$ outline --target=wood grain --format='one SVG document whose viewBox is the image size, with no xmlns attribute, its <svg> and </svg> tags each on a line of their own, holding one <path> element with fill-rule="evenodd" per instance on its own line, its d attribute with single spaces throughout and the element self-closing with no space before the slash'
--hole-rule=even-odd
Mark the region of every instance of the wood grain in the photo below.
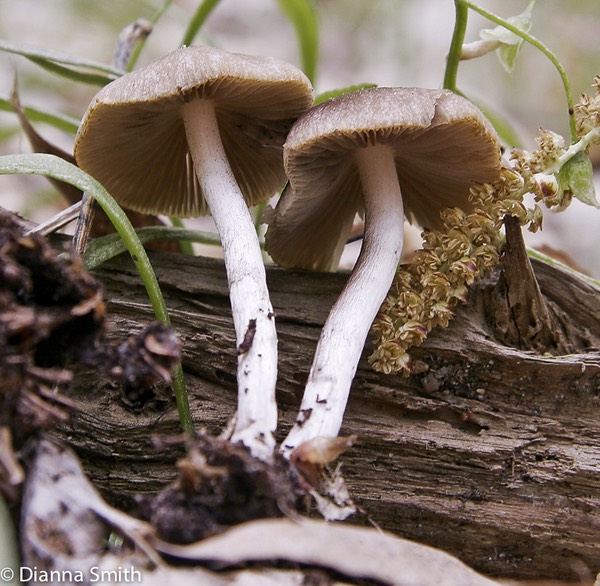
<svg viewBox="0 0 600 586">
<path fill-rule="evenodd" d="M 415 372 L 408 378 L 374 373 L 366 359 L 372 348 L 366 347 L 355 379 L 342 433 L 359 435 L 357 444 L 343 459 L 343 473 L 355 499 L 366 513 L 353 521 L 365 524 L 370 519 L 393 533 L 442 548 L 482 572 L 499 576 L 570 578 L 593 575 L 600 570 L 600 291 L 580 280 L 543 264 L 534 264 L 535 273 L 550 312 L 574 352 L 556 357 L 510 347 L 499 341 L 498 307 L 506 301 L 506 292 L 496 274 L 474 288 L 470 304 L 461 307 L 449 328 L 433 332 L 422 347 L 414 350 Z M 177 433 L 176 408 L 167 388 L 138 410 L 129 407 L 119 392 L 91 371 L 80 372 L 69 394 L 79 409 L 73 422 L 56 433 L 76 448 L 95 483 L 110 501 L 127 507 L 134 494 L 154 492 L 174 476 L 175 448 L 158 451 L 150 445 L 152 436 Z M 213 433 L 220 433 L 234 412 L 236 400 L 236 350 L 224 269 L 220 261 L 158 252 L 151 257 L 182 345 L 184 367 L 195 423 Z M 280 351 L 278 394 L 281 440 L 295 417 L 321 326 L 348 275 L 317 274 L 270 268 L 268 282 L 276 315 Z M 118 258 L 95 273 L 104 285 L 112 338 L 119 341 L 153 321 L 144 290 L 128 258 Z"/>
</svg>

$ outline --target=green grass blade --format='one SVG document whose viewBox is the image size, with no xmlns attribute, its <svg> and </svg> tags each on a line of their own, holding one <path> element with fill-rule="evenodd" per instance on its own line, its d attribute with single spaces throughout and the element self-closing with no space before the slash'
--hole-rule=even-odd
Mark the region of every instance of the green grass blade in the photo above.
<svg viewBox="0 0 600 586">
<path fill-rule="evenodd" d="M 126 68 L 128 72 L 132 71 L 135 67 L 145 45 L 149 37 L 145 37 L 138 42 L 134 48 Z M 150 20 L 151 21 L 153 28 L 168 9 L 172 3 L 172 0 L 165 0 L 161 6 L 156 11 Z"/>
<path fill-rule="evenodd" d="M 309 79 L 314 84 L 316 76 L 319 50 L 318 21 L 315 8 L 310 0 L 277 0 L 281 10 L 291 22 L 295 29 L 301 55 L 302 68 L 304 72 Z"/>
<path fill-rule="evenodd" d="M 163 323 L 169 325 L 171 321 L 155 274 L 146 252 L 125 213 L 100 183 L 76 166 L 54 155 L 36 153 L 0 156 L 0 174 L 18 174 L 43 175 L 75 186 L 95 199 L 110 219 L 119 235 L 123 240 L 146 288 L 156 318 Z M 192 434 L 192 422 L 186 390 L 177 381 L 183 381 L 180 373 L 174 376 L 173 383 L 181 425 L 186 434 Z"/>
<path fill-rule="evenodd" d="M 91 85 L 96 85 L 102 87 L 115 79 L 115 77 L 98 74 L 83 72 L 67 67 L 60 65 L 53 61 L 48 60 L 35 57 L 28 57 L 29 60 L 52 74 L 75 81 Z"/>
<path fill-rule="evenodd" d="M 221 242 L 217 235 L 203 231 L 164 226 L 150 226 L 136 229 L 136 233 L 141 243 L 162 240 L 196 242 L 209 245 L 220 246 Z M 90 241 L 85 254 L 85 263 L 88 270 L 93 270 L 108 260 L 128 250 L 118 234 L 109 234 Z"/>
<path fill-rule="evenodd" d="M 204 0 L 197 9 L 189 23 L 181 43 L 184 46 L 188 46 L 192 44 L 196 36 L 206 20 L 211 13 L 218 4 L 220 0 Z"/>
<path fill-rule="evenodd" d="M 64 53 L 50 50 L 37 48 L 26 45 L 18 44 L 0 40 L 0 51 L 16 54 L 32 59 L 39 59 L 45 61 L 49 61 L 82 69 L 86 69 L 106 74 L 112 78 L 116 78 L 122 76 L 124 72 L 105 64 L 90 60 L 84 59 Z"/>
<path fill-rule="evenodd" d="M 163 15 L 168 9 L 172 3 L 173 0 L 164 0 L 163 4 L 161 5 L 159 9 L 157 9 L 151 19 L 150 19 L 153 25 L 157 23 Z"/>
<path fill-rule="evenodd" d="M 23 109 L 26 116 L 32 122 L 39 122 L 48 124 L 68 133 L 75 134 L 78 129 L 80 121 L 76 119 L 60 114 L 53 113 L 28 106 L 25 106 Z M 0 111 L 15 112 L 14 107 L 9 98 L 0 97 Z"/>
</svg>

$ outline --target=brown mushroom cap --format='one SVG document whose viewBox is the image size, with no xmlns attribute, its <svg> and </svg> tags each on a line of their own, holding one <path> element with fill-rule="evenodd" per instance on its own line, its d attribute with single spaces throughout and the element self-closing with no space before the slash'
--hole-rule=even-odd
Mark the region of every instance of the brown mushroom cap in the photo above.
<svg viewBox="0 0 600 586">
<path fill-rule="evenodd" d="M 498 175 L 501 159 L 499 142 L 491 124 L 471 102 L 449 91 L 417 88 L 374 88 L 346 94 L 323 103 L 307 112 L 295 122 L 284 146 L 284 162 L 289 182 L 276 207 L 267 218 L 269 226 L 266 236 L 266 247 L 272 258 L 282 266 L 326 271 L 338 260 L 356 214 L 362 212 L 363 190 L 352 152 L 370 145 L 385 144 L 393 149 L 398 177 L 407 218 L 425 227 L 440 228 L 440 211 L 447 207 L 459 207 L 468 211 L 471 207 L 468 196 L 473 183 L 493 181 Z"/>
<path fill-rule="evenodd" d="M 300 70 L 284 62 L 270 58 L 233 54 L 208 46 L 191 46 L 174 51 L 151 64 L 125 75 L 104 87 L 93 100 L 81 124 L 75 145 L 75 156 L 79 166 L 103 184 L 115 199 L 124 206 L 141 212 L 186 217 L 204 215 L 207 211 L 188 148 L 181 110 L 185 103 L 198 97 L 213 100 L 222 141 L 233 172 L 248 205 L 253 205 L 273 195 L 285 182 L 281 149 L 289 129 L 297 117 L 312 105 L 313 96 L 311 84 Z"/>
</svg>

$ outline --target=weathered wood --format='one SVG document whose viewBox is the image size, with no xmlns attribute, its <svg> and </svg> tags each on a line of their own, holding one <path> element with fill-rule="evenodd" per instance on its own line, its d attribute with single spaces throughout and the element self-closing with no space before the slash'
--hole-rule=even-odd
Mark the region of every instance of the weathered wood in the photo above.
<svg viewBox="0 0 600 586">
<path fill-rule="evenodd" d="M 505 298 L 505 302 L 499 303 L 498 297 L 495 302 L 490 303 L 490 308 L 493 313 L 490 320 L 495 326 L 495 336 L 506 345 L 517 347 L 523 350 L 531 350 L 538 353 L 564 354 L 573 352 L 570 342 L 562 335 L 562 329 L 555 319 L 541 292 L 526 250 L 520 221 L 516 217 L 506 216 L 504 222 L 506 240 L 502 257 L 502 268 L 495 290 L 501 290 Z"/>
<path fill-rule="evenodd" d="M 358 504 L 367 512 L 355 521 L 366 522 L 367 517 L 396 534 L 445 549 L 479 570 L 493 575 L 571 577 L 600 569 L 600 291 L 546 265 L 534 264 L 536 276 L 550 309 L 576 353 L 560 356 L 540 355 L 502 345 L 495 336 L 496 327 L 488 321 L 503 294 L 493 277 L 475 290 L 470 304 L 461 308 L 448 329 L 434 332 L 422 347 L 414 350 L 415 372 L 408 378 L 376 374 L 365 360 L 372 348 L 366 347 L 354 384 L 342 433 L 359 435 L 358 443 L 343 459 L 344 476 Z M 117 391 L 90 372 L 81 373 L 69 394 L 80 410 L 71 425 L 58 431 L 77 449 L 96 484 L 111 501 L 126 505 L 131 495 L 155 491 L 174 476 L 174 450 L 157 452 L 150 442 L 152 435 L 177 433 L 176 408 L 167 390 L 135 412 Z M 236 398 L 236 351 L 223 266 L 219 261 L 158 253 L 151 256 L 183 348 L 184 366 L 195 422 L 213 433 L 219 433 L 234 413 Z M 278 392 L 282 439 L 295 417 L 322 323 L 347 277 L 343 274 L 315 274 L 269 269 L 268 280 L 276 315 L 280 353 Z M 96 272 L 104 284 L 112 336 L 117 340 L 137 331 L 153 320 L 145 293 L 131 263 L 122 257 Z"/>
</svg>

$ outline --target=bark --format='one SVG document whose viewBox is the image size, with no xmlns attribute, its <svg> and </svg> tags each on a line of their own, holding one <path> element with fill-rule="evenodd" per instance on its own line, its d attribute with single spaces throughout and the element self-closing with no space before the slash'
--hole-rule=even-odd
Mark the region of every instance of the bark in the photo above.
<svg viewBox="0 0 600 586">
<path fill-rule="evenodd" d="M 413 351 L 415 370 L 409 378 L 375 373 L 365 360 L 373 348 L 367 344 L 354 381 L 342 433 L 359 435 L 357 443 L 343 458 L 344 477 L 357 504 L 364 510 L 353 522 L 374 522 L 395 534 L 444 549 L 480 571 L 501 576 L 571 578 L 600 571 L 600 297 L 598 289 L 547 265 L 533 264 L 547 313 L 571 354 L 552 355 L 508 346 L 506 332 L 514 329 L 506 280 L 500 272 L 473 289 L 471 303 L 459 308 L 449 328 L 433 332 L 423 346 Z M 178 433 L 176 405 L 166 388 L 149 397 L 126 397 L 93 372 L 80 372 L 69 395 L 77 406 L 77 417 L 57 432 L 76 448 L 94 482 L 111 502 L 127 507 L 134 494 L 155 492 L 175 476 L 176 448 L 153 446 L 152 437 Z M 151 257 L 182 345 L 184 369 L 196 426 L 218 435 L 233 415 L 236 403 L 236 346 L 222 262 L 158 252 Z M 270 268 L 267 275 L 279 336 L 278 406 L 282 417 L 277 439 L 282 440 L 295 418 L 322 324 L 348 276 L 344 274 L 318 274 Z M 120 340 L 140 330 L 153 319 L 144 290 L 129 259 L 119 258 L 95 273 L 104 285 L 111 336 Z"/>
</svg>

